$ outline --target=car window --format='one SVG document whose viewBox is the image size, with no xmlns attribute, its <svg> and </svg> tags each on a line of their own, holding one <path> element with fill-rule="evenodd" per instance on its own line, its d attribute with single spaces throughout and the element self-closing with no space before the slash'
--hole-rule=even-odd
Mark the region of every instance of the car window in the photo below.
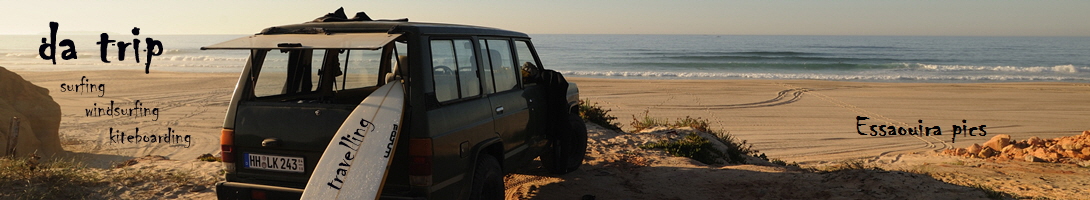
<svg viewBox="0 0 1090 200">
<path fill-rule="evenodd" d="M 327 65 L 334 75 L 333 85 L 327 85 L 333 90 L 341 90 L 368 87 L 377 85 L 380 51 L 370 50 L 342 50 L 338 49 L 324 50 L 316 50 L 303 49 L 299 50 L 260 50 L 254 52 L 264 54 L 264 59 L 256 62 L 260 62 L 261 68 L 254 71 L 252 75 L 255 80 L 253 84 L 254 96 L 258 98 L 272 96 L 310 93 L 318 90 L 322 66 Z M 326 57 L 325 53 L 332 53 L 338 55 Z"/>
<path fill-rule="evenodd" d="M 481 93 L 479 76 L 477 68 L 475 64 L 475 57 L 473 53 L 473 43 L 469 40 L 454 40 L 455 50 L 455 57 L 458 65 L 457 70 L 460 83 L 460 89 L 462 97 L 475 96 Z"/>
<path fill-rule="evenodd" d="M 317 87 L 320 79 L 319 75 L 319 71 L 323 65 L 325 54 L 326 51 L 322 50 L 312 50 L 310 58 L 311 65 L 309 75 L 312 78 L 308 78 L 311 82 L 312 87 Z M 310 90 L 313 91 L 314 88 Z"/>
<path fill-rule="evenodd" d="M 271 50 L 266 53 L 261 69 L 256 77 L 256 82 L 254 86 L 254 96 L 261 97 L 285 94 L 292 94 L 312 91 L 314 88 L 313 74 L 311 63 L 312 55 L 311 50 Z"/>
<path fill-rule="evenodd" d="M 536 68 L 532 70 L 538 70 L 539 66 L 536 62 L 532 53 L 530 49 L 527 41 L 516 41 L 515 45 L 517 56 L 517 62 L 518 66 L 521 76 L 523 79 L 523 84 L 530 84 L 531 82 L 529 79 L 530 72 L 526 71 L 526 67 Z"/>
<path fill-rule="evenodd" d="M 483 57 L 481 64 L 482 65 L 478 68 L 482 71 L 481 76 L 484 92 L 490 94 L 495 92 L 494 85 L 493 76 L 491 66 L 491 62 L 489 58 L 489 51 L 487 47 L 487 42 L 484 40 L 479 40 L 480 52 L 478 53 Z"/>
<path fill-rule="evenodd" d="M 482 46 L 487 48 L 487 57 L 491 68 L 495 86 L 495 91 L 500 92 L 516 88 L 518 74 L 514 64 L 509 41 L 505 40 L 485 40 L 486 45 Z"/>
<path fill-rule="evenodd" d="M 377 50 L 347 50 L 341 53 L 340 59 L 344 60 L 341 64 L 340 68 L 343 74 L 337 77 L 337 83 L 340 85 L 334 85 L 338 89 L 350 89 L 375 86 L 378 82 L 379 77 L 378 72 L 380 65 L 380 61 L 381 51 Z"/>
<path fill-rule="evenodd" d="M 479 95 L 481 91 L 480 90 L 477 68 L 474 64 L 473 46 L 471 40 L 431 40 L 433 81 L 436 98 L 440 102 Z"/>
</svg>

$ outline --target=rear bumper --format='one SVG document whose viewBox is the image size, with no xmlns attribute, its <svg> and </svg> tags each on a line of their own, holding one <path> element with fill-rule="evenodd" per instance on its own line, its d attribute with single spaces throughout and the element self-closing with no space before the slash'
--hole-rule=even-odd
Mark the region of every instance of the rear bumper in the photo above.
<svg viewBox="0 0 1090 200">
<path fill-rule="evenodd" d="M 303 189 L 292 188 L 273 186 L 234 182 L 220 182 L 216 184 L 217 198 L 221 200 L 241 200 L 260 199 L 263 197 L 268 200 L 289 199 L 300 199 L 303 192 Z"/>
<path fill-rule="evenodd" d="M 221 200 L 248 200 L 255 199 L 255 193 L 262 193 L 264 198 L 270 200 L 288 199 L 295 200 L 300 199 L 303 192 L 302 189 L 264 185 L 234 182 L 220 182 L 216 184 L 217 198 Z M 380 199 L 426 199 L 422 197 L 407 197 L 381 196 Z"/>
</svg>

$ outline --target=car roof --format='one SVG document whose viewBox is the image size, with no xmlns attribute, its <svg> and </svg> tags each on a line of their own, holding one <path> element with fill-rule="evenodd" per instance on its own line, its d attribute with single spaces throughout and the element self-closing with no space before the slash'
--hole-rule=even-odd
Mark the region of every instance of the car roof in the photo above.
<svg viewBox="0 0 1090 200">
<path fill-rule="evenodd" d="M 465 35 L 490 36 L 530 38 L 527 34 L 519 32 L 487 27 L 466 25 L 435 23 L 413 22 L 394 20 L 381 20 L 377 21 L 356 21 L 334 22 L 309 22 L 303 23 L 270 27 L 258 34 L 287 34 L 310 33 L 369 33 L 378 32 L 412 34 L 429 35 Z"/>
</svg>

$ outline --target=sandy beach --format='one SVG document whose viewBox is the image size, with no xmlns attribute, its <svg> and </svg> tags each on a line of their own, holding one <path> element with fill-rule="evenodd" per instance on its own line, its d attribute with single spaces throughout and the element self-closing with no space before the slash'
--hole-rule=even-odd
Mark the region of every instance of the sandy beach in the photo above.
<svg viewBox="0 0 1090 200">
<path fill-rule="evenodd" d="M 1078 134 L 1090 128 L 1090 100 L 1090 83 L 890 83 L 799 80 L 656 80 L 573 78 L 569 80 L 579 85 L 582 99 L 598 103 L 628 129 L 633 115 L 641 116 L 645 110 L 653 117 L 671 120 L 688 116 L 709 119 L 713 128 L 734 134 L 769 156 L 791 162 L 816 163 L 897 153 L 932 151 L 950 147 L 965 147 L 973 143 L 981 143 L 991 137 L 961 134 L 953 140 L 952 125 L 985 126 L 987 134 L 1008 134 L 1015 138 L 1041 137 L 1048 138 Z M 69 151 L 120 156 L 108 161 L 117 161 L 151 154 L 190 159 L 206 153 L 217 153 L 219 133 L 226 107 L 238 75 L 227 73 L 198 73 L 158 72 L 144 74 L 139 71 L 72 71 L 68 72 L 16 72 L 33 83 L 46 88 L 62 108 L 61 136 L 71 143 L 82 143 L 64 147 Z M 910 135 L 882 136 L 858 135 L 856 123 L 856 116 L 868 117 L 858 129 L 870 135 L 870 125 L 891 125 L 899 127 L 940 126 L 944 135 L 915 137 Z M 141 134 L 165 134 L 169 127 L 175 135 L 192 136 L 190 143 L 121 143 L 109 140 L 111 128 L 132 135 L 138 127 Z M 114 107 L 125 109 L 134 108 L 137 100 L 141 102 L 140 108 L 159 108 L 158 116 L 114 115 L 87 116 L 87 109 Z M 60 84 L 78 84 L 85 75 L 85 83 L 105 84 L 105 92 L 61 91 Z"/>
<path fill-rule="evenodd" d="M 963 148 L 973 143 L 982 143 L 996 134 L 1005 134 L 1024 139 L 1033 136 L 1048 138 L 1078 134 L 1090 128 L 1090 84 L 1045 82 L 1007 83 L 889 83 L 804 80 L 658 80 L 567 78 L 578 85 L 583 99 L 598 103 L 626 126 L 634 115 L 641 116 L 645 110 L 655 117 L 672 120 L 686 116 L 701 117 L 710 121 L 713 128 L 723 130 L 749 142 L 772 158 L 778 158 L 790 162 L 815 163 L 892 154 L 931 151 L 952 147 Z M 870 125 L 892 125 L 897 127 L 940 126 L 943 132 L 942 136 L 916 137 L 908 135 L 886 136 L 870 136 Z M 952 125 L 972 127 L 986 125 L 987 136 L 958 135 L 953 141 Z M 857 134 L 856 116 L 868 117 L 860 128 L 867 136 Z"/>
<path fill-rule="evenodd" d="M 16 72 L 34 84 L 49 89 L 53 99 L 61 105 L 62 119 L 59 132 L 65 150 L 75 153 L 76 157 L 93 154 L 94 159 L 84 160 L 92 167 L 104 167 L 126 160 L 147 155 L 161 155 L 177 160 L 189 160 L 203 154 L 219 152 L 219 136 L 230 95 L 239 74 L 215 73 L 181 73 L 156 71 L 149 74 L 134 70 L 128 71 L 114 71 Z M 171 130 L 170 136 L 181 136 L 181 140 L 132 143 L 118 139 L 119 131 L 127 136 L 136 134 L 137 127 L 140 135 L 150 135 L 163 136 Z M 60 84 L 77 85 L 82 82 L 95 85 L 96 90 L 91 91 L 84 87 L 77 91 L 62 90 Z M 124 109 L 121 114 L 93 111 L 90 117 L 87 110 L 99 108 L 105 110 Z M 145 112 L 143 108 L 158 109 L 157 114 Z M 104 90 L 97 90 L 99 84 L 105 84 Z M 134 105 L 138 99 L 141 106 Z M 111 141 L 111 134 L 115 136 Z"/>
<path fill-rule="evenodd" d="M 982 143 L 997 134 L 1007 134 L 1020 140 L 1033 136 L 1044 138 L 1077 135 L 1090 128 L 1090 102 L 1090 84 L 1041 82 L 1023 83 L 890 83 L 801 80 L 673 80 L 605 79 L 569 77 L 569 81 L 578 84 L 582 98 L 606 108 L 627 131 L 633 115 L 640 115 L 646 111 L 653 117 L 669 120 L 689 116 L 708 119 L 712 127 L 732 134 L 771 158 L 813 166 L 839 163 L 849 159 L 865 158 L 871 163 L 902 169 L 917 169 L 922 165 L 946 165 L 935 172 L 955 172 L 960 169 L 991 165 L 983 161 L 956 161 L 963 158 L 932 156 L 936 150 Z M 157 169 L 173 166 L 213 174 L 219 169 L 193 160 L 202 154 L 218 154 L 218 137 L 225 111 L 238 74 L 228 73 L 190 73 L 126 71 L 15 72 L 32 83 L 47 88 L 63 110 L 60 133 L 64 149 L 89 166 L 103 168 L 146 155 L 160 155 L 179 162 L 159 162 Z M 865 172 L 834 177 L 799 172 L 794 169 L 764 165 L 706 166 L 690 160 L 653 153 L 636 163 L 647 168 L 617 167 L 618 159 L 627 162 L 618 152 L 636 151 L 610 149 L 619 135 L 592 125 L 591 150 L 584 170 L 570 175 L 555 177 L 540 174 L 540 169 L 529 169 L 508 177 L 509 197 L 517 199 L 537 199 L 596 192 L 601 197 L 638 197 L 638 191 L 653 192 L 651 183 L 628 183 L 655 174 L 653 180 L 668 180 L 695 187 L 701 185 L 710 186 L 700 190 L 711 193 L 719 190 L 706 184 L 721 183 L 712 180 L 698 184 L 670 177 L 714 174 L 718 177 L 758 176 L 750 181 L 728 183 L 738 187 L 773 183 L 786 184 L 798 179 L 821 181 L 848 179 L 858 176 L 885 178 L 938 183 L 933 179 L 901 174 L 886 177 L 884 172 Z M 943 135 L 919 137 L 908 135 L 884 136 L 859 135 L 856 128 L 870 134 L 869 125 L 890 125 L 898 127 L 941 126 Z M 165 135 L 189 137 L 189 141 L 123 143 L 110 137 L 119 133 L 134 134 L 138 127 L 140 134 Z M 157 114 L 88 114 L 86 110 L 95 108 L 139 110 L 157 108 Z M 972 127 L 986 126 L 987 136 L 958 135 L 955 141 L 951 141 L 953 125 Z M 609 185 L 571 192 L 571 187 L 604 184 L 592 181 L 577 181 L 606 176 L 609 184 L 629 189 L 605 192 Z M 86 83 L 105 85 L 104 90 L 61 91 L 60 84 L 80 84 L 81 79 Z M 1055 168 L 1043 164 L 1028 167 L 1022 179 L 1051 176 L 1039 170 Z M 1085 195 L 1085 191 L 1070 188 L 1084 183 L 1072 180 L 1052 187 L 1068 188 L 1066 197 Z M 830 193 L 778 194 L 790 196 L 832 197 L 850 194 L 853 190 L 837 190 Z M 1089 177 L 1084 168 L 1065 166 L 1058 170 Z M 911 197 L 912 190 L 866 197 Z M 211 189 L 184 198 L 215 198 Z M 797 184 L 784 186 L 778 189 L 797 190 L 801 189 L 822 190 Z M 936 186 L 935 190 L 966 191 L 966 187 Z M 766 198 L 765 193 L 776 194 L 774 188 L 748 197 Z M 863 126 L 857 126 L 857 116 L 868 117 Z M 1030 194 L 1050 194 L 1051 187 Z M 1063 178 L 1071 173 L 1051 173 Z M 665 193 L 664 198 L 680 196 Z"/>
</svg>

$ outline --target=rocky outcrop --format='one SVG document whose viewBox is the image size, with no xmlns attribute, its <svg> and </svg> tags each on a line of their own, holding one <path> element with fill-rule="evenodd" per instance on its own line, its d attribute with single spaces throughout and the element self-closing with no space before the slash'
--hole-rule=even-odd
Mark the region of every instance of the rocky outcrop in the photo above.
<svg viewBox="0 0 1090 200">
<path fill-rule="evenodd" d="M 16 148 L 15 155 L 20 156 L 26 156 L 33 153 L 44 158 L 51 158 L 63 152 L 60 143 L 58 131 L 61 118 L 61 112 L 60 107 L 49 94 L 49 90 L 35 85 L 25 80 L 18 75 L 0 66 L 0 146 L 3 150 L 0 154 L 5 153 L 12 148 L 9 144 L 11 133 L 12 118 L 16 116 L 19 120 L 18 137 L 14 143 Z"/>
<path fill-rule="evenodd" d="M 1036 137 L 1032 137 L 1026 140 L 1020 141 L 1012 140 L 1010 136 L 1005 134 L 1001 134 L 993 137 L 982 145 L 974 144 L 966 148 L 960 148 L 946 149 L 942 153 L 948 155 L 999 160 L 1018 160 L 1030 162 L 1047 162 L 1077 164 L 1086 166 L 1090 164 L 1090 129 L 1077 136 L 1068 136 L 1051 139 L 1043 139 Z"/>
</svg>

